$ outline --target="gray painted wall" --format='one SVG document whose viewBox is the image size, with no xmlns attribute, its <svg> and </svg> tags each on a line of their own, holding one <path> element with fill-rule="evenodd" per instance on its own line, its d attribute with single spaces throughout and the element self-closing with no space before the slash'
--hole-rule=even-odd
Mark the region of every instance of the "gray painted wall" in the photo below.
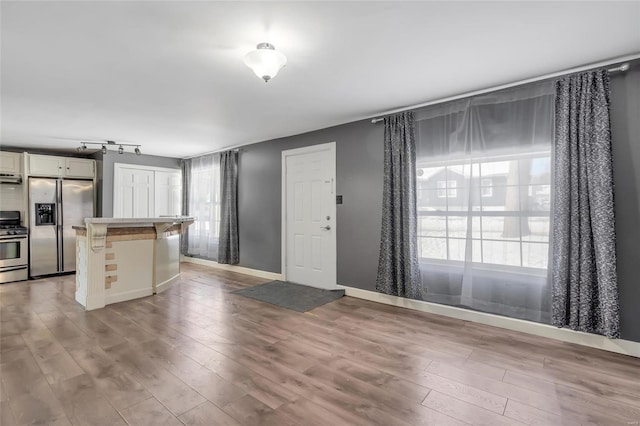
<svg viewBox="0 0 640 426">
<path fill-rule="evenodd" d="M 370 290 L 374 290 L 378 258 L 380 231 L 383 170 L 383 128 L 381 124 L 374 125 L 367 120 L 247 146 L 240 153 L 239 176 L 239 212 L 240 266 L 274 272 L 281 272 L 281 151 L 289 149 L 335 141 L 337 146 L 337 194 L 344 195 L 344 204 L 337 206 L 337 271 L 339 284 Z M 637 64 L 630 72 L 613 76 L 611 81 L 612 97 L 612 127 L 616 192 L 616 210 L 618 241 L 618 262 L 623 338 L 640 342 L 640 318 L 637 312 L 640 305 L 640 263 L 638 255 L 640 228 L 637 224 L 640 217 L 640 89 L 640 70 Z"/>
<path fill-rule="evenodd" d="M 337 206 L 337 276 L 340 284 L 373 290 L 375 283 L 380 233 L 383 171 L 383 129 L 381 125 L 374 125 L 367 121 L 361 121 L 291 137 L 273 140 L 243 147 L 240 157 L 239 168 L 239 218 L 240 266 L 280 273 L 281 267 L 281 152 L 284 150 L 336 141 L 337 158 L 336 187 L 338 195 L 343 195 L 343 204 Z"/>
<path fill-rule="evenodd" d="M 181 167 L 180 160 L 181 159 L 148 155 L 136 155 L 132 153 L 127 153 L 119 154 L 111 151 L 104 155 L 100 152 L 96 153 L 93 157 L 97 162 L 98 177 L 97 187 L 98 193 L 97 212 L 100 217 L 113 217 L 113 196 L 114 174 L 114 163 L 120 163 L 131 164 L 179 169 Z"/>
<path fill-rule="evenodd" d="M 611 111 L 614 169 L 618 272 L 621 309 L 621 338 L 640 342 L 640 172 L 640 63 L 636 62 L 632 69 L 625 73 L 614 74 L 611 78 Z"/>
</svg>

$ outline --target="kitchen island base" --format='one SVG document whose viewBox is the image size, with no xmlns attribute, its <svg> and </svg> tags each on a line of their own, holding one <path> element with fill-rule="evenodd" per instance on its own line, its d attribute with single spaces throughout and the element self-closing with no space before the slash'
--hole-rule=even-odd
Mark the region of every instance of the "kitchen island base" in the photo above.
<svg viewBox="0 0 640 426">
<path fill-rule="evenodd" d="M 88 310 L 98 309 L 110 304 L 148 296 L 161 292 L 169 288 L 180 278 L 180 235 L 193 220 L 189 218 L 171 219 L 137 219 L 105 219 L 89 218 L 86 227 L 76 227 L 76 251 L 77 261 L 76 284 L 76 300 Z"/>
</svg>

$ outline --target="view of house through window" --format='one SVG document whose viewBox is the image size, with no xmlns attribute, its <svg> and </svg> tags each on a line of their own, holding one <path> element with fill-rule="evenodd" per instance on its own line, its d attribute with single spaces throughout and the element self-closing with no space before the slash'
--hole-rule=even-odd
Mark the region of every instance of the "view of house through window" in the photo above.
<svg viewBox="0 0 640 426">
<path fill-rule="evenodd" d="M 437 163 L 419 162 L 417 170 L 418 206 L 418 232 L 420 256 L 423 260 L 464 261 L 469 249 L 472 262 L 507 267 L 547 269 L 550 217 L 550 152 L 543 151 L 517 155 L 487 157 Z M 471 247 L 467 247 L 467 240 L 471 240 Z"/>
</svg>

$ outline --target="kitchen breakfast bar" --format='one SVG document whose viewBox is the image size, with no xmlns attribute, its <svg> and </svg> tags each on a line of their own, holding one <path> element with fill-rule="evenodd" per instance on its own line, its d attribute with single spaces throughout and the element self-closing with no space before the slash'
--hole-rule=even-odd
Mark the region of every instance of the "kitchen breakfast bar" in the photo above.
<svg viewBox="0 0 640 426">
<path fill-rule="evenodd" d="M 75 226 L 76 236 L 76 300 L 88 310 L 98 309 L 110 304 L 147 296 L 161 292 L 167 289 L 178 280 L 180 273 L 180 235 L 194 222 L 194 217 L 174 217 L 146 218 L 85 218 L 85 226 Z"/>
</svg>

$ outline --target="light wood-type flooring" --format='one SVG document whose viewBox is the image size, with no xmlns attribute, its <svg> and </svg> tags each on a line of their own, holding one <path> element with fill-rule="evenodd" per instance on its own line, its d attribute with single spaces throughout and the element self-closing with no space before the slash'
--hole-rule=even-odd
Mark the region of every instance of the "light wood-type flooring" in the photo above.
<svg viewBox="0 0 640 426">
<path fill-rule="evenodd" d="M 4 426 L 36 423 L 62 425 L 331 425 L 543 425 L 580 424 L 639 425 L 640 419 L 640 359 L 614 354 L 519 333 L 346 297 L 303 314 L 229 293 L 235 290 L 267 281 L 257 278 L 183 263 L 182 281 L 164 294 L 85 312 L 74 300 L 74 275 L 1 286 L 0 424 Z"/>
</svg>

